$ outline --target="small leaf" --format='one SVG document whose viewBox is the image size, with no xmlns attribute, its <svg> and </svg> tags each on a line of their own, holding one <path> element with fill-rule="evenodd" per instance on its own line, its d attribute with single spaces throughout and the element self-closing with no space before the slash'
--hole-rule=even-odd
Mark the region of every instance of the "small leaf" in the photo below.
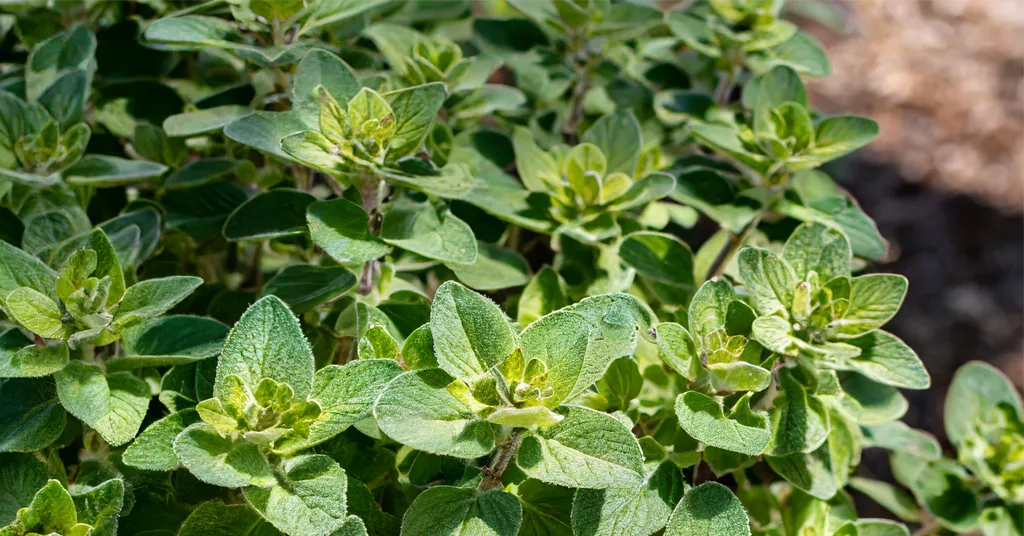
<svg viewBox="0 0 1024 536">
<path fill-rule="evenodd" d="M 853 476 L 850 480 L 850 487 L 865 495 L 894 514 L 902 520 L 908 522 L 919 522 L 920 518 L 918 511 L 918 506 L 915 501 L 899 488 L 886 482 Z"/>
<path fill-rule="evenodd" d="M 63 368 L 69 362 L 69 351 L 67 345 L 62 342 L 52 342 L 42 346 L 37 346 L 16 328 L 12 328 L 0 334 L 0 378 L 18 378 L 47 376 L 56 372 Z"/>
<path fill-rule="evenodd" d="M 296 536 L 316 536 L 331 533 L 345 525 L 348 520 L 346 513 L 346 497 L 347 481 L 345 471 L 329 456 L 313 454 L 288 458 L 282 462 L 282 472 L 275 483 L 268 487 L 249 486 L 242 490 L 246 503 L 282 532 Z"/>
<path fill-rule="evenodd" d="M 165 189 L 187 189 L 224 179 L 237 172 L 243 166 L 239 161 L 227 158 L 200 158 L 191 162 L 166 178 L 163 185 Z"/>
<path fill-rule="evenodd" d="M 178 315 L 172 315 L 146 320 L 121 331 L 123 351 L 122 357 L 109 361 L 107 365 L 109 370 L 119 370 L 193 363 L 219 354 L 229 331 L 229 327 L 211 318 Z"/>
<path fill-rule="evenodd" d="M 237 504 L 225 505 L 222 500 L 217 499 L 200 504 L 191 512 L 182 524 L 177 534 L 181 536 L 206 536 L 215 534 L 223 536 L 269 536 L 276 531 L 254 511 L 245 504 Z"/>
<path fill-rule="evenodd" d="M 685 536 L 701 534 L 726 534 L 740 536 L 751 534 L 747 514 L 739 500 L 728 488 L 716 482 L 707 482 L 688 491 L 672 513 L 665 531 L 665 536 Z"/>
<path fill-rule="evenodd" d="M 853 116 L 834 116 L 821 121 L 815 128 L 815 147 L 808 152 L 821 162 L 826 162 L 854 151 L 873 141 L 879 135 L 879 126 L 875 121 L 865 118 Z"/>
<path fill-rule="evenodd" d="M 519 300 L 517 318 L 520 325 L 525 327 L 541 317 L 569 304 L 566 295 L 565 282 L 557 272 L 549 267 L 544 267 L 532 277 L 523 290 Z"/>
<path fill-rule="evenodd" d="M 852 254 L 848 240 L 842 232 L 834 228 L 813 222 L 801 224 L 786 241 L 781 257 L 791 265 L 798 280 L 807 280 L 809 272 L 814 271 L 822 281 L 826 282 L 836 277 L 850 277 L 850 261 Z"/>
<path fill-rule="evenodd" d="M 185 428 L 173 441 L 173 451 L 180 463 L 198 479 L 212 485 L 231 488 L 238 488 L 248 486 L 271 486 L 277 482 L 266 459 L 257 446 L 242 439 L 235 440 L 221 436 L 214 427 L 203 422 L 197 422 Z"/>
<path fill-rule="evenodd" d="M 369 233 L 369 216 L 361 207 L 343 198 L 313 203 L 308 208 L 306 216 L 311 236 L 315 244 L 341 264 L 361 264 L 384 256 L 391 252 L 391 247 Z"/>
<path fill-rule="evenodd" d="M 530 271 L 528 262 L 519 253 L 505 249 L 497 245 L 480 241 L 477 245 L 477 258 L 472 264 L 466 264 L 446 263 L 462 283 L 473 289 L 482 290 L 497 290 L 512 287 L 524 286 L 529 281 Z"/>
<path fill-rule="evenodd" d="M 56 288 L 57 278 L 57 273 L 37 258 L 6 242 L 0 240 L 0 306 L 6 307 L 6 299 L 9 294 L 20 287 L 27 287 L 39 292 L 50 293 Z"/>
<path fill-rule="evenodd" d="M 767 316 L 781 312 L 784 317 L 788 317 L 788 310 L 793 301 L 793 293 L 798 281 L 795 272 L 787 262 L 768 250 L 754 247 L 746 247 L 739 252 L 739 265 L 741 278 L 751 295 L 755 309 L 762 315 Z"/>
<path fill-rule="evenodd" d="M 29 505 L 36 492 L 47 484 L 46 466 L 31 454 L 6 454 L 0 456 L 0 512 L 0 526 L 5 526 L 14 521 L 18 510 Z"/>
<path fill-rule="evenodd" d="M 1000 407 L 1005 408 L 1020 418 L 1024 413 L 1024 409 L 1019 392 L 1009 378 L 999 370 L 991 365 L 978 361 L 971 361 L 959 369 L 954 376 L 947 394 L 944 409 L 944 420 L 946 433 L 951 443 L 961 449 L 965 449 L 980 430 L 990 427 L 997 429 L 1001 427 L 998 423 L 1005 422 L 1006 417 L 1001 414 Z"/>
<path fill-rule="evenodd" d="M 98 432 L 112 447 L 125 444 L 136 436 L 148 409 L 151 396 L 150 389 L 146 382 L 127 372 L 116 372 L 105 375 L 100 366 L 74 360 L 56 375 L 57 393 L 63 406 L 70 413 Z"/>
<path fill-rule="evenodd" d="M 313 196 L 305 192 L 284 188 L 277 188 L 260 194 L 244 202 L 233 211 L 224 224 L 223 234 L 229 241 L 258 240 L 299 234 L 306 231 L 306 211 L 308 206 L 317 200 Z"/>
<path fill-rule="evenodd" d="M 509 407 L 500 408 L 487 416 L 486 421 L 504 426 L 508 426 L 516 428 L 524 428 L 535 429 L 539 427 L 546 428 L 561 421 L 564 417 L 542 406 L 530 406 L 521 408 Z"/>
<path fill-rule="evenodd" d="M 554 410 L 565 418 L 550 427 L 528 435 L 523 440 L 518 453 L 517 464 L 531 478 L 562 486 L 599 489 L 613 487 L 627 487 L 637 485 L 643 480 L 643 457 L 636 439 L 628 428 L 614 417 L 591 409 L 577 406 L 560 406 Z"/>
<path fill-rule="evenodd" d="M 342 104 L 347 103 L 359 90 L 359 82 L 349 66 L 337 56 L 325 50 L 313 49 L 306 53 L 297 66 L 294 78 L 295 82 L 292 91 L 292 99 L 293 109 L 298 111 L 309 125 L 318 125 L 320 110 L 320 98 L 316 88 L 322 87 Z"/>
<path fill-rule="evenodd" d="M 763 452 L 772 437 L 767 413 L 751 411 L 749 404 L 750 394 L 744 395 L 734 406 L 727 417 L 720 402 L 697 391 L 689 391 L 678 396 L 676 400 L 675 409 L 680 425 L 689 435 L 705 444 L 733 452 L 750 455 L 757 455 Z"/>
<path fill-rule="evenodd" d="M 917 354 L 900 339 L 884 331 L 874 331 L 857 338 L 848 340 L 849 344 L 861 349 L 861 355 L 847 360 L 837 368 L 856 371 L 880 383 L 906 389 L 926 389 L 930 386 L 931 378 Z"/>
<path fill-rule="evenodd" d="M 296 264 L 286 266 L 267 283 L 263 290 L 264 295 L 274 295 L 283 300 L 293 312 L 300 314 L 332 300 L 344 294 L 356 285 L 356 276 L 346 268 L 339 266 L 324 266 Z"/>
<path fill-rule="evenodd" d="M 521 505 L 515 496 L 502 490 L 492 490 L 481 493 L 471 488 L 459 488 L 448 486 L 436 486 L 428 489 L 416 497 L 404 515 L 401 532 L 402 536 L 516 536 L 521 525 L 523 514 Z"/>
<path fill-rule="evenodd" d="M 162 126 L 169 137 L 191 137 L 203 134 L 220 131 L 230 124 L 254 113 L 250 107 L 238 105 L 224 105 L 200 110 L 172 115 L 165 119 Z"/>
<path fill-rule="evenodd" d="M 128 466 L 151 471 L 171 471 L 181 466 L 174 450 L 174 439 L 189 426 L 200 421 L 196 410 L 189 408 L 166 416 L 152 423 L 136 437 L 134 441 L 122 454 L 122 461 Z"/>
<path fill-rule="evenodd" d="M 478 376 L 506 359 L 516 348 L 516 339 L 504 315 L 495 303 L 457 283 L 445 282 L 435 294 L 430 317 L 430 324 L 434 339 L 434 348 L 439 366 L 456 378 L 466 378 Z"/>
<path fill-rule="evenodd" d="M 429 203 L 402 202 L 391 206 L 385 214 L 382 224 L 380 238 L 387 243 L 432 259 L 447 263 L 472 264 L 477 258 L 477 246 L 476 239 L 469 225 L 448 211 L 439 212 Z"/>
<path fill-rule="evenodd" d="M 33 533 L 48 534 L 52 533 L 69 535 L 86 534 L 91 531 L 84 532 L 74 526 L 78 523 L 78 517 L 73 499 L 59 481 L 50 479 L 47 484 L 36 493 L 26 511 L 18 513 L 26 532 Z"/>
<path fill-rule="evenodd" d="M 670 462 L 663 462 L 650 472 L 640 486 L 624 488 L 611 488 L 603 490 L 580 489 L 576 492 L 572 507 L 573 534 L 600 536 L 650 535 L 665 527 L 675 506 L 683 496 L 687 487 L 678 468 Z"/>
<path fill-rule="evenodd" d="M 65 180 L 71 184 L 83 185 L 98 188 L 129 185 L 156 178 L 164 174 L 168 168 L 163 165 L 151 162 L 136 160 L 129 160 L 113 156 L 87 155 L 70 168 L 64 171 Z"/>
<path fill-rule="evenodd" d="M 462 458 L 475 458 L 489 454 L 494 448 L 494 433 L 491 426 L 474 413 L 472 409 L 445 388 L 454 380 L 441 369 L 427 369 L 405 373 L 392 380 L 384 389 L 376 401 L 373 412 L 382 431 L 393 439 L 405 445 L 431 453 Z"/>
<path fill-rule="evenodd" d="M 864 436 L 864 448 L 875 447 L 884 448 L 892 451 L 905 452 L 926 460 L 937 460 L 942 457 L 942 449 L 935 437 L 925 432 L 911 428 L 904 423 L 899 421 L 871 425 L 863 428 Z"/>
<path fill-rule="evenodd" d="M 397 122 L 388 153 L 388 161 L 395 161 L 402 157 L 415 153 L 423 144 L 424 140 L 431 129 L 438 111 L 442 106 L 447 95 L 444 83 L 430 83 L 390 92 L 383 95 L 387 100 L 395 114 Z"/>
<path fill-rule="evenodd" d="M 850 279 L 849 303 L 843 315 L 833 321 L 837 336 L 842 337 L 856 336 L 881 327 L 891 319 L 899 309 L 907 292 L 908 281 L 904 276 L 892 274 L 870 274 Z"/>
<path fill-rule="evenodd" d="M 581 142 L 595 144 L 607 158 L 607 173 L 621 172 L 631 176 L 636 169 L 637 162 L 642 148 L 642 138 L 640 125 L 632 112 L 618 113 L 604 116 L 587 129 L 581 138 Z"/>
<path fill-rule="evenodd" d="M 623 262 L 636 270 L 638 274 L 654 281 L 689 288 L 693 286 L 693 254 L 689 247 L 676 237 L 667 234 L 642 231 L 628 234 L 619 245 L 619 254 Z"/>
<path fill-rule="evenodd" d="M 125 504 L 125 495 L 127 484 L 120 478 L 112 478 L 94 486 L 89 486 L 76 482 L 71 488 L 71 493 L 78 515 L 78 522 L 93 527 L 91 536 L 115 536 L 117 532 L 119 519 Z M 130 495 L 127 500 L 132 500 Z"/>
<path fill-rule="evenodd" d="M 114 315 L 113 322 L 120 327 L 128 327 L 147 319 L 162 315 L 186 298 L 194 291 L 203 284 L 203 278 L 188 276 L 170 276 L 162 278 L 151 279 L 140 282 L 127 289 Z"/>
<path fill-rule="evenodd" d="M 66 335 L 65 327 L 62 320 L 63 316 L 57 304 L 51 299 L 45 295 L 28 287 L 21 287 L 10 293 L 7 297 L 6 309 L 13 319 L 23 326 L 39 336 L 50 339 L 64 339 Z"/>
</svg>

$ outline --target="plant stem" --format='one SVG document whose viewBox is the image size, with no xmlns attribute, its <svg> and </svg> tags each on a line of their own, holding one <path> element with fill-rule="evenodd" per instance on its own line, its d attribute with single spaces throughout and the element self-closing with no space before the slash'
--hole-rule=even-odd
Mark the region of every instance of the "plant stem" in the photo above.
<svg viewBox="0 0 1024 536">
<path fill-rule="evenodd" d="M 709 269 L 704 280 L 709 280 L 715 277 L 722 275 L 729 261 L 743 244 L 749 236 L 758 226 L 763 217 L 771 211 L 776 203 L 781 197 L 781 193 L 773 196 L 769 202 L 764 205 L 751 221 L 746 224 L 738 234 L 730 232 L 729 239 L 719 252 Z"/>
<path fill-rule="evenodd" d="M 478 491 L 483 492 L 503 487 L 501 477 L 520 447 L 522 439 L 522 429 L 516 428 L 512 432 L 508 442 L 503 445 L 493 459 L 490 465 L 482 471 L 483 477 L 478 487 Z"/>
</svg>

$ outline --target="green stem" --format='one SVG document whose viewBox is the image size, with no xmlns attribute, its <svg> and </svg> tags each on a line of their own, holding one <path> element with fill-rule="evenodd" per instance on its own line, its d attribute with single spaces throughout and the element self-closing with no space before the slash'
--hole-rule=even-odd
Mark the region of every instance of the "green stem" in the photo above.
<svg viewBox="0 0 1024 536">
<path fill-rule="evenodd" d="M 775 205 L 782 196 L 781 192 L 772 197 L 770 201 L 764 205 L 751 221 L 746 224 L 739 233 L 731 233 L 727 242 L 719 252 L 707 273 L 705 280 L 709 280 L 722 275 L 728 263 L 753 231 L 756 230 L 761 220 L 773 209 Z"/>
<path fill-rule="evenodd" d="M 503 487 L 501 477 L 511 461 L 515 456 L 522 442 L 522 429 L 516 428 L 512 432 L 507 442 L 500 448 L 489 466 L 482 471 L 483 477 L 478 487 L 478 491 L 483 492 L 493 489 L 499 489 Z"/>
</svg>

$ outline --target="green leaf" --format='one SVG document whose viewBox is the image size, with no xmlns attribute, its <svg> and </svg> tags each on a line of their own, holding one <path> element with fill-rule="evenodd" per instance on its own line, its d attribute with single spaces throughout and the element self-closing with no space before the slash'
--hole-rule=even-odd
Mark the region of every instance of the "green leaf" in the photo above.
<svg viewBox="0 0 1024 536">
<path fill-rule="evenodd" d="M 850 279 L 849 302 L 843 314 L 832 322 L 838 337 L 848 337 L 860 335 L 883 326 L 894 316 L 902 304 L 907 291 L 908 281 L 904 276 L 892 274 L 870 274 Z"/>
<path fill-rule="evenodd" d="M 155 366 L 178 365 L 190 363 L 211 357 L 219 354 L 229 331 L 228 327 L 220 322 L 210 318 L 179 315 L 174 315 L 146 320 L 121 331 L 123 350 L 123 357 L 108 362 L 108 369 L 131 369 Z"/>
<path fill-rule="evenodd" d="M 661 359 L 674 370 L 689 381 L 696 381 L 702 373 L 703 369 L 698 353 L 698 348 L 688 331 L 679 324 L 668 322 L 657 325 L 657 344 Z"/>
<path fill-rule="evenodd" d="M 242 162 L 227 158 L 199 158 L 189 163 L 166 178 L 163 184 L 165 189 L 183 189 L 195 187 L 224 179 L 238 172 L 243 166 Z"/>
<path fill-rule="evenodd" d="M 6 299 L 9 294 L 20 287 L 27 287 L 40 292 L 47 293 L 53 292 L 57 283 L 57 273 L 37 258 L 6 242 L 0 240 L 0 306 L 6 307 Z"/>
<path fill-rule="evenodd" d="M 68 535 L 89 534 L 88 526 L 84 532 L 81 527 L 74 527 L 78 522 L 78 517 L 72 497 L 59 481 L 51 479 L 36 493 L 26 511 L 19 512 L 19 517 L 15 524 L 20 526 L 28 533 L 48 534 L 52 533 Z"/>
<path fill-rule="evenodd" d="M 401 532 L 402 536 L 514 536 L 518 533 L 523 517 L 522 508 L 516 496 L 501 490 L 492 490 L 481 493 L 472 488 L 460 488 L 448 486 L 434 486 L 418 495 L 404 515 Z"/>
<path fill-rule="evenodd" d="M 13 319 L 23 326 L 39 336 L 50 339 L 64 339 L 66 335 L 65 327 L 62 320 L 63 316 L 57 303 L 44 294 L 27 287 L 21 287 L 10 293 L 7 297 L 6 309 Z"/>
<path fill-rule="evenodd" d="M 836 494 L 838 486 L 833 470 L 832 461 L 827 443 L 811 453 L 798 453 L 783 457 L 765 456 L 765 460 L 776 473 L 795 486 L 812 496 L 822 500 L 828 500 Z"/>
<path fill-rule="evenodd" d="M 601 490 L 581 489 L 576 492 L 572 507 L 572 525 L 574 534 L 597 536 L 646 536 L 664 528 L 675 506 L 683 496 L 687 487 L 678 468 L 670 462 L 663 462 L 650 472 L 638 487 L 612 488 Z"/>
<path fill-rule="evenodd" d="M 850 487 L 867 496 L 890 512 L 894 514 L 902 520 L 908 522 L 919 522 L 920 518 L 917 503 L 901 489 L 887 482 L 858 477 L 851 477 L 850 482 Z"/>
<path fill-rule="evenodd" d="M 208 184 L 183 190 L 170 190 L 163 196 L 162 203 L 167 212 L 167 223 L 172 228 L 186 233 L 199 242 L 222 236 L 223 224 L 230 213 L 247 199 L 246 192 L 231 182 L 214 182 Z"/>
<path fill-rule="evenodd" d="M 77 361 L 73 361 L 56 374 L 57 393 L 63 406 L 70 413 L 98 432 L 112 446 L 119 446 L 132 440 L 138 432 L 149 406 L 151 391 L 145 381 L 127 372 L 116 372 L 105 375 L 100 366 Z"/>
<path fill-rule="evenodd" d="M 781 257 L 791 265 L 798 280 L 807 280 L 809 272 L 814 271 L 822 282 L 826 282 L 836 277 L 850 276 L 850 261 L 852 254 L 848 239 L 840 230 L 818 223 L 813 222 L 800 224 L 786 242 Z"/>
<path fill-rule="evenodd" d="M 172 115 L 165 119 L 162 126 L 169 137 L 191 137 L 214 132 L 218 132 L 235 122 L 254 113 L 249 106 L 233 105 L 228 104 L 200 110 Z"/>
<path fill-rule="evenodd" d="M 215 396 L 225 404 L 233 396 L 223 379 L 230 375 L 237 375 L 254 393 L 261 379 L 267 378 L 290 386 L 296 399 L 304 399 L 311 390 L 314 372 L 314 357 L 296 318 L 279 298 L 268 295 L 250 306 L 235 325 L 225 343 L 217 370 Z"/>
<path fill-rule="evenodd" d="M 302 115 L 304 121 L 312 126 L 318 125 L 321 105 L 317 88 L 321 86 L 329 92 L 331 96 L 341 104 L 347 103 L 359 90 L 360 86 L 356 77 L 349 66 L 337 56 L 325 50 L 312 48 L 302 59 L 296 69 L 292 91 L 292 107 Z"/>
<path fill-rule="evenodd" d="M 523 512 L 523 519 L 520 529 L 519 536 L 558 536 L 572 533 L 570 516 L 575 494 L 573 489 L 548 484 L 534 479 L 527 479 L 518 486 L 518 493 Z"/>
<path fill-rule="evenodd" d="M 764 451 L 771 439 L 771 430 L 767 413 L 752 411 L 749 405 L 750 392 L 743 396 L 732 408 L 727 416 L 720 402 L 697 391 L 689 391 L 678 396 L 676 400 L 675 409 L 681 427 L 692 437 L 708 445 L 732 452 L 750 455 L 757 455 Z"/>
<path fill-rule="evenodd" d="M 875 447 L 884 448 L 892 451 L 905 452 L 926 460 L 936 460 L 942 457 L 942 449 L 935 437 L 925 432 L 911 428 L 901 421 L 895 421 L 863 427 L 865 448 Z"/>
<path fill-rule="evenodd" d="M 305 192 L 286 188 L 277 188 L 260 194 L 246 201 L 233 210 L 224 225 L 223 234 L 230 241 L 259 240 L 299 234 L 306 231 L 306 211 L 310 204 L 316 201 L 315 197 Z"/>
<path fill-rule="evenodd" d="M 0 334 L 0 378 L 16 378 L 48 376 L 64 367 L 69 362 L 69 351 L 67 345 L 62 342 L 52 342 L 42 346 L 37 346 L 16 328 L 12 328 Z"/>
<path fill-rule="evenodd" d="M 434 348 L 439 366 L 454 377 L 462 379 L 478 376 L 504 361 L 516 348 L 516 338 L 502 312 L 495 303 L 483 296 L 457 283 L 448 281 L 436 291 L 431 309 L 430 324 L 434 340 Z"/>
<path fill-rule="evenodd" d="M 63 303 L 74 291 L 82 287 L 91 274 L 95 271 L 97 264 L 97 256 L 95 251 L 88 249 L 82 249 L 74 252 L 66 259 L 59 271 L 56 285 L 58 298 Z"/>
<path fill-rule="evenodd" d="M 97 266 L 92 276 L 99 278 L 109 276 L 111 280 L 106 305 L 110 306 L 120 301 L 125 292 L 126 286 L 123 272 L 120 260 L 115 249 L 107 235 L 101 227 L 92 231 L 88 236 L 86 247 L 96 252 L 97 256 Z"/>
<path fill-rule="evenodd" d="M 874 121 L 866 118 L 853 116 L 834 116 L 821 121 L 815 128 L 815 146 L 808 152 L 821 162 L 829 161 L 854 151 L 873 141 L 879 135 L 879 125 Z"/>
<path fill-rule="evenodd" d="M 553 389 L 551 396 L 543 400 L 545 406 L 552 408 L 579 395 L 604 376 L 606 363 L 604 356 L 597 355 L 590 351 L 592 340 L 600 335 L 592 332 L 586 318 L 576 313 L 562 310 L 552 313 L 529 325 L 521 334 L 521 345 L 524 363 L 529 363 L 533 360 L 538 360 L 546 366 L 547 373 L 543 387 Z"/>
<path fill-rule="evenodd" d="M 858 418 L 859 423 L 863 425 L 869 425 L 889 422 L 900 419 L 908 411 L 909 403 L 897 388 L 876 382 L 858 373 L 840 373 L 840 379 L 843 392 L 854 400 L 859 407 Z"/>
<path fill-rule="evenodd" d="M 391 206 L 385 214 L 381 228 L 380 237 L 384 242 L 432 259 L 447 263 L 472 264 L 477 258 L 477 243 L 472 230 L 469 225 L 449 211 L 440 212 L 429 203 L 402 202 Z"/>
<path fill-rule="evenodd" d="M 778 371 L 778 383 L 782 391 L 772 402 L 771 423 L 773 430 L 772 440 L 765 451 L 765 455 L 778 456 L 785 456 L 796 453 L 808 453 L 820 447 L 828 437 L 830 426 L 827 410 L 823 403 L 815 396 L 807 391 L 788 369 Z"/>
<path fill-rule="evenodd" d="M 562 420 L 563 416 L 552 411 L 543 406 L 528 406 L 526 407 L 502 407 L 486 416 L 486 421 L 500 425 L 516 428 L 527 428 L 532 429 L 548 427 Z"/>
<path fill-rule="evenodd" d="M 644 478 L 643 457 L 636 439 L 630 430 L 623 423 L 611 416 L 588 408 L 564 405 L 554 410 L 565 418 L 550 427 L 528 435 L 524 438 L 520 447 L 517 460 L 519 466 L 529 477 L 553 484 L 571 487 L 599 489 L 613 487 L 627 487 L 638 485 Z"/>
<path fill-rule="evenodd" d="M 256 112 L 240 117 L 226 125 L 223 130 L 225 136 L 237 142 L 254 148 L 265 153 L 287 160 L 291 159 L 288 154 L 282 147 L 282 140 L 289 135 L 307 130 L 311 127 L 304 122 L 300 113 L 295 110 L 285 112 Z"/>
<path fill-rule="evenodd" d="M 343 264 L 361 264 L 391 253 L 391 247 L 369 233 L 369 216 L 361 207 L 343 198 L 313 203 L 308 207 L 306 216 L 310 234 L 315 244 L 337 261 Z"/>
<path fill-rule="evenodd" d="M 123 464 L 140 469 L 152 471 L 170 471 L 180 467 L 179 460 L 174 450 L 174 439 L 189 426 L 200 421 L 199 416 L 195 409 L 189 408 L 166 416 L 152 423 L 136 437 L 133 443 L 129 445 L 122 455 Z"/>
<path fill-rule="evenodd" d="M 736 299 L 736 295 L 731 285 L 725 279 L 708 281 L 703 284 L 694 295 L 687 311 L 689 332 L 700 339 L 706 337 L 716 330 L 725 328 L 730 304 Z"/>
<path fill-rule="evenodd" d="M 226 505 L 220 498 L 200 504 L 185 520 L 176 534 L 183 536 L 206 536 L 214 534 L 225 536 L 271 536 L 279 533 L 247 505 L 243 504 L 236 504 Z"/>
<path fill-rule="evenodd" d="M 248 486 L 270 486 L 276 483 L 275 476 L 266 459 L 257 446 L 242 439 L 234 440 L 230 437 L 222 437 L 213 426 L 202 422 L 196 422 L 183 429 L 173 440 L 173 451 L 180 463 L 198 479 L 212 485 L 231 488 L 238 488 Z"/>
<path fill-rule="evenodd" d="M 383 95 L 396 115 L 396 124 L 394 136 L 391 141 L 387 157 L 392 163 L 419 150 L 433 125 L 435 117 L 445 101 L 447 94 L 444 84 L 436 82 L 390 92 Z"/>
<path fill-rule="evenodd" d="M 167 170 L 166 166 L 151 162 L 136 160 L 129 160 L 113 156 L 87 155 L 70 168 L 64 171 L 64 176 L 67 183 L 99 188 L 128 185 L 149 180 L 163 175 Z"/>
<path fill-rule="evenodd" d="M 527 326 L 541 317 L 569 304 L 566 294 L 566 284 L 559 274 L 550 267 L 544 267 L 532 277 L 523 290 L 518 303 L 517 316 L 518 323 L 522 326 Z"/>
<path fill-rule="evenodd" d="M 631 177 L 635 171 L 642 147 L 642 138 L 640 126 L 636 118 L 631 111 L 604 116 L 594 123 L 583 135 L 580 141 L 584 143 L 591 143 L 598 147 L 607 159 L 606 174 L 621 172 Z"/>
<path fill-rule="evenodd" d="M 598 392 L 602 395 L 612 409 L 624 411 L 629 410 L 630 402 L 640 395 L 644 380 L 640 372 L 637 362 L 628 357 L 617 359 L 611 364 L 597 383 Z"/>
<path fill-rule="evenodd" d="M 431 453 L 462 458 L 475 458 L 489 454 L 495 447 L 494 433 L 490 425 L 475 414 L 471 408 L 445 388 L 454 380 L 441 369 L 426 369 L 404 373 L 388 383 L 377 399 L 373 411 L 381 430 L 391 438 L 405 445 Z"/>
<path fill-rule="evenodd" d="M 0 456 L 0 526 L 5 526 L 14 521 L 18 510 L 29 505 L 36 492 L 47 484 L 46 466 L 31 454 L 6 454 Z"/>
<path fill-rule="evenodd" d="M 944 420 L 946 433 L 951 443 L 964 451 L 972 441 L 976 441 L 980 431 L 990 427 L 996 429 L 1002 428 L 1001 422 L 1005 422 L 1006 418 L 999 408 L 1005 408 L 1020 418 L 1024 413 L 1019 392 L 1009 378 L 994 366 L 978 361 L 971 361 L 960 368 L 954 376 L 947 394 L 944 409 Z"/>
<path fill-rule="evenodd" d="M 560 184 L 562 180 L 562 174 L 557 164 L 552 156 L 540 148 L 536 143 L 530 130 L 522 127 L 514 128 L 513 142 L 516 158 L 516 166 L 523 184 L 527 190 L 538 192 L 545 192 L 548 184 Z"/>
<path fill-rule="evenodd" d="M 140 282 L 127 289 L 114 315 L 113 322 L 121 328 L 132 326 L 144 320 L 162 315 L 182 301 L 203 284 L 203 278 L 188 276 L 171 276 L 162 278 L 151 279 Z"/>
<path fill-rule="evenodd" d="M 893 521 L 881 519 L 859 519 L 855 521 L 848 522 L 839 528 L 834 534 L 836 536 L 910 536 L 910 531 L 903 525 Z"/>
<path fill-rule="evenodd" d="M 849 344 L 861 349 L 861 355 L 844 361 L 834 368 L 845 370 L 854 370 L 880 383 L 906 389 L 928 389 L 932 380 L 917 354 L 900 339 L 886 332 L 876 330 L 860 337 L 848 340 Z"/>
<path fill-rule="evenodd" d="M 385 359 L 359 359 L 343 366 L 329 365 L 317 371 L 314 378 L 313 390 L 310 395 L 310 400 L 315 401 L 321 408 L 320 417 L 311 425 L 308 438 L 302 443 L 303 447 L 311 446 L 331 438 L 360 421 L 372 416 L 375 401 L 388 383 L 403 372 L 401 367 L 396 361 Z"/>
<path fill-rule="evenodd" d="M 669 234 L 642 231 L 628 234 L 619 245 L 619 255 L 625 264 L 632 267 L 642 276 L 657 282 L 689 288 L 694 285 L 693 274 L 693 254 L 689 247 L 679 239 Z"/>
<path fill-rule="evenodd" d="M 93 530 L 90 536 L 115 536 L 118 528 L 119 517 L 125 504 L 125 495 L 127 484 L 120 478 L 112 478 L 94 486 L 87 486 L 80 483 L 74 484 L 71 488 L 71 493 L 78 515 L 78 522 L 92 526 Z"/>
<path fill-rule="evenodd" d="M 637 181 L 633 182 L 627 191 L 613 200 L 605 209 L 609 211 L 623 211 L 644 206 L 652 202 L 665 197 L 672 192 L 676 184 L 675 178 L 665 173 L 654 172 Z"/>
<path fill-rule="evenodd" d="M 788 319 L 789 309 L 793 301 L 793 293 L 798 281 L 796 274 L 791 266 L 784 260 L 768 250 L 754 247 L 746 247 L 739 252 L 739 263 L 740 275 L 751 296 L 755 309 L 762 315 L 766 316 L 780 313 Z"/>
<path fill-rule="evenodd" d="M 313 454 L 285 459 L 282 463 L 282 470 L 276 483 L 268 487 L 249 486 L 242 490 L 246 503 L 277 528 L 287 534 L 297 536 L 316 536 L 331 533 L 345 525 L 348 520 L 346 513 L 346 496 L 347 482 L 345 471 L 329 456 Z"/>
<path fill-rule="evenodd" d="M 747 514 L 739 500 L 728 488 L 716 482 L 707 482 L 688 491 L 673 511 L 665 532 L 665 536 L 678 536 L 722 534 L 741 536 L 751 534 Z"/>
<path fill-rule="evenodd" d="M 530 276 L 530 271 L 528 263 L 524 257 L 515 251 L 511 251 L 494 244 L 480 241 L 477 244 L 477 255 L 475 261 L 469 264 L 446 263 L 462 283 L 473 289 L 482 290 L 497 290 L 512 287 L 522 286 L 528 283 Z"/>
<path fill-rule="evenodd" d="M 283 300 L 293 312 L 300 314 L 333 300 L 349 291 L 356 283 L 356 276 L 349 270 L 341 266 L 323 266 L 296 264 L 285 267 L 270 280 L 263 289 L 264 295 L 274 295 Z"/>
<path fill-rule="evenodd" d="M 66 414 L 58 399 L 53 380 L 49 378 L 37 379 L 10 379 L 0 380 L 0 452 L 29 452 L 45 448 L 60 436 L 66 424 Z"/>
</svg>

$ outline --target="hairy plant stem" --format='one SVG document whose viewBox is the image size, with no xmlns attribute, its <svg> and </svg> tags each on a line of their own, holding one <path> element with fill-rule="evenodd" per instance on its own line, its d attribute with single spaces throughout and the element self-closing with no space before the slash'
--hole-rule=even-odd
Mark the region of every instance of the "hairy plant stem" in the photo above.
<svg viewBox="0 0 1024 536">
<path fill-rule="evenodd" d="M 501 446 L 489 466 L 482 471 L 483 477 L 478 487 L 478 491 L 483 492 L 493 489 L 498 489 L 503 487 L 501 477 L 511 461 L 515 456 L 522 442 L 522 429 L 517 428 L 513 430 L 507 442 Z"/>
<path fill-rule="evenodd" d="M 753 231 L 756 230 L 760 222 L 774 207 L 774 206 L 782 196 L 781 192 L 774 195 L 769 202 L 765 204 L 752 220 L 745 225 L 739 233 L 729 233 L 729 239 L 720 251 L 711 265 L 706 275 L 705 280 L 709 280 L 715 277 L 722 275 L 728 263 Z"/>
</svg>

